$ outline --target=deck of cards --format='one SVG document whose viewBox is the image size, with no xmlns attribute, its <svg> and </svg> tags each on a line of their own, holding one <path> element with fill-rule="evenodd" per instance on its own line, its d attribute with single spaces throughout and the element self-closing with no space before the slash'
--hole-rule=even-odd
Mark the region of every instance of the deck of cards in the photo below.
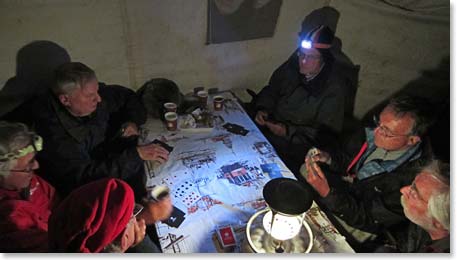
<svg viewBox="0 0 457 260">
<path fill-rule="evenodd" d="M 310 159 L 315 156 L 319 154 L 320 154 L 320 153 L 319 149 L 318 149 L 314 147 L 310 149 L 309 150 L 307 154 L 307 157 L 311 158 Z"/>
<path fill-rule="evenodd" d="M 236 239 L 234 231 L 232 227 L 230 226 L 224 226 L 217 229 L 217 233 L 218 239 L 224 249 L 225 248 L 231 247 L 236 245 Z"/>
<path fill-rule="evenodd" d="M 317 148 L 313 147 L 314 148 L 309 149 L 307 153 L 306 157 L 311 160 L 312 163 L 314 163 L 313 159 L 312 161 L 313 156 L 318 155 L 320 152 Z M 308 171 L 307 170 L 306 165 L 307 164 L 303 163 L 300 168 L 299 171 L 302 177 L 306 179 L 308 175 Z"/>
</svg>

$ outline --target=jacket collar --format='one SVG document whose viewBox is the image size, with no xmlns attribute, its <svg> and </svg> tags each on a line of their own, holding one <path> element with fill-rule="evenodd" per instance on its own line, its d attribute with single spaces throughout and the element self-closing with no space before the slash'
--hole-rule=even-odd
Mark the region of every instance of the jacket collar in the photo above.
<svg viewBox="0 0 457 260">
<path fill-rule="evenodd" d="M 366 138 L 368 146 L 367 150 L 364 153 L 357 164 L 357 169 L 359 169 L 357 173 L 357 178 L 362 179 L 384 172 L 391 172 L 393 171 L 405 163 L 418 159 L 422 154 L 421 146 L 421 142 L 419 142 L 415 145 L 406 150 L 405 153 L 395 160 L 378 161 L 374 160 L 364 164 L 367 157 L 376 149 L 376 145 L 374 143 L 374 129 L 370 128 L 365 128 Z"/>
<path fill-rule="evenodd" d="M 430 242 L 425 245 L 423 251 L 429 253 L 441 253 L 450 252 L 450 235 L 447 236 L 438 240 L 431 240 L 430 238 Z"/>
<path fill-rule="evenodd" d="M 30 196 L 32 191 L 35 191 L 39 184 L 39 182 L 35 175 L 33 175 L 31 180 L 30 183 L 29 187 L 28 187 L 21 191 L 9 190 L 1 188 L 0 189 L 0 201 L 5 200 L 28 200 Z"/>
<path fill-rule="evenodd" d="M 63 127 L 77 142 L 82 143 L 83 141 L 90 132 L 90 128 L 86 127 L 84 123 L 91 118 L 96 114 L 97 110 L 89 116 L 81 118 L 73 116 L 57 99 L 54 95 L 51 95 L 51 104 L 57 116 Z"/>
<path fill-rule="evenodd" d="M 420 149 L 419 149 L 422 142 L 423 141 L 419 141 L 417 144 L 409 148 L 401 157 L 397 159 L 397 161 L 401 160 L 400 164 L 409 161 L 415 160 L 419 158 L 421 154 Z M 368 148 L 366 154 L 368 155 L 377 148 L 374 142 L 374 129 L 372 128 L 365 128 L 366 137 L 368 145 Z"/>
<path fill-rule="evenodd" d="M 311 80 L 307 80 L 306 76 L 300 73 L 298 62 L 299 62 L 297 59 L 297 69 L 299 76 L 300 85 L 306 90 L 307 90 L 310 96 L 317 97 L 321 95 L 324 92 L 328 85 L 324 83 L 328 80 L 332 69 L 332 62 L 326 62 L 320 70 L 318 74 L 314 76 Z"/>
</svg>

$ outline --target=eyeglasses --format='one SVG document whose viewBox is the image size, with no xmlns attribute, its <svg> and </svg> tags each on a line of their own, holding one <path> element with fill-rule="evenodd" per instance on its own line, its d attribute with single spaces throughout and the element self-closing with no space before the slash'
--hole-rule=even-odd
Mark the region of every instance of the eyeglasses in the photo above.
<svg viewBox="0 0 457 260">
<path fill-rule="evenodd" d="M 407 135 L 399 134 L 395 134 L 385 126 L 381 124 L 379 119 L 377 115 L 373 116 L 373 121 L 376 127 L 383 136 L 389 138 L 402 137 L 406 137 L 412 135 L 410 134 L 405 134 Z"/>
<path fill-rule="evenodd" d="M 34 168 L 35 164 L 35 156 L 33 156 L 33 157 L 28 163 L 26 167 L 27 168 L 19 169 L 10 169 L 10 172 L 16 172 L 29 173 L 33 172 L 36 168 Z"/>
<path fill-rule="evenodd" d="M 33 135 L 32 138 L 31 144 L 30 144 L 24 148 L 20 149 L 16 151 L 12 152 L 2 155 L 0 155 L 0 161 L 8 161 L 20 158 L 30 153 L 35 152 L 41 151 L 43 146 L 43 142 L 42 138 L 38 135 Z"/>
<path fill-rule="evenodd" d="M 317 60 L 321 58 L 321 56 L 319 55 L 313 55 L 304 53 L 299 49 L 297 52 L 297 56 L 301 58 L 304 58 L 306 60 Z"/>
<path fill-rule="evenodd" d="M 419 200 L 425 202 L 426 202 L 423 198 L 419 193 L 415 184 L 415 180 L 409 187 L 409 192 L 408 190 L 409 196 L 415 200 Z"/>
<path fill-rule="evenodd" d="M 135 203 L 132 215 L 127 225 L 127 227 L 128 227 L 133 224 L 136 219 L 137 216 L 141 213 L 144 208 L 142 205 Z"/>
<path fill-rule="evenodd" d="M 133 213 L 133 217 L 135 217 L 136 218 L 139 213 L 141 213 L 144 208 L 142 205 L 135 203 Z"/>
</svg>

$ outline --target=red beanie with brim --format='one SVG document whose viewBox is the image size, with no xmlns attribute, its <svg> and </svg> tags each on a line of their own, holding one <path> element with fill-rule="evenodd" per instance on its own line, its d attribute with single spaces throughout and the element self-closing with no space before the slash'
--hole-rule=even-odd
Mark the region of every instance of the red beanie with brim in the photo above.
<svg viewBox="0 0 457 260">
<path fill-rule="evenodd" d="M 134 206 L 134 193 L 128 184 L 118 179 L 108 178 L 89 183 L 73 191 L 54 211 L 50 216 L 48 229 L 49 235 L 50 250 L 54 252 L 73 252 L 94 253 L 102 251 L 104 247 L 111 243 L 126 227 L 132 215 Z"/>
</svg>

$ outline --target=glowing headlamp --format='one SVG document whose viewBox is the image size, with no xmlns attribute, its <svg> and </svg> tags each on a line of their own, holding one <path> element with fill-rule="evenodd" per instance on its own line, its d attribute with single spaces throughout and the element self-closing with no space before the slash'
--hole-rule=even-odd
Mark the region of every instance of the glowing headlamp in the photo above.
<svg viewBox="0 0 457 260">
<path fill-rule="evenodd" d="M 310 49 L 312 46 L 311 41 L 306 40 L 302 40 L 300 46 L 302 47 L 300 48 Z"/>
<path fill-rule="evenodd" d="M 0 161 L 7 161 L 17 159 L 26 155 L 30 153 L 35 152 L 41 151 L 43 146 L 43 142 L 42 138 L 38 135 L 33 135 L 31 143 L 27 146 L 14 152 L 12 152 L 2 155 L 0 155 Z"/>
</svg>

